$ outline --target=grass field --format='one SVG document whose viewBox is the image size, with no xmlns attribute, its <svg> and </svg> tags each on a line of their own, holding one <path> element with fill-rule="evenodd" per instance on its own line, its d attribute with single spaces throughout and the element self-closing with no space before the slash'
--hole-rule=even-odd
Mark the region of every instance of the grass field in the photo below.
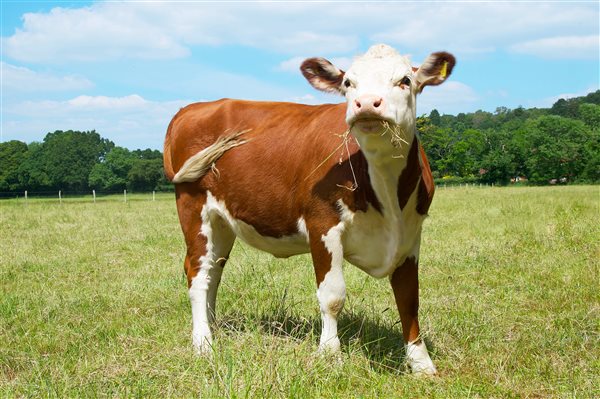
<svg viewBox="0 0 600 399">
<path fill-rule="evenodd" d="M 218 324 L 215 335 L 216 352 L 213 359 L 194 357 L 191 346 L 191 318 L 183 269 L 184 246 L 172 195 L 161 196 L 155 201 L 91 201 L 9 200 L 0 202 L 0 397 L 185 397 L 220 398 L 388 398 L 547 397 L 600 398 L 600 229 L 600 187 L 577 186 L 546 188 L 462 188 L 438 190 L 424 229 L 421 260 L 421 323 L 440 376 L 422 379 L 405 374 L 399 320 L 387 279 L 375 280 L 347 264 L 345 268 L 348 297 L 340 324 L 343 355 L 341 363 L 315 355 L 321 325 L 312 270 L 308 255 L 279 260 L 237 242 L 225 271 L 218 299 Z"/>
</svg>

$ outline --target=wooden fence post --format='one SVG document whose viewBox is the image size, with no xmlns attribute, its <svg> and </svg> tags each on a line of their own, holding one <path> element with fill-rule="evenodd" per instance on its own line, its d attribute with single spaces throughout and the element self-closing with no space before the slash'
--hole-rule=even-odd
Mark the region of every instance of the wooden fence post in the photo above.
<svg viewBox="0 0 600 399">
<path fill-rule="evenodd" d="M 124 202 L 127 203 L 127 192 L 125 188 L 124 193 Z"/>
<path fill-rule="evenodd" d="M 92 190 L 93 198 L 93 202 L 96 203 L 96 194 L 95 190 L 96 189 Z"/>
<path fill-rule="evenodd" d="M 153 191 L 152 194 L 152 201 L 155 201 L 155 191 Z"/>
<path fill-rule="evenodd" d="M 62 193 L 60 189 L 58 193 L 59 199 L 59 203 L 62 204 Z"/>
</svg>

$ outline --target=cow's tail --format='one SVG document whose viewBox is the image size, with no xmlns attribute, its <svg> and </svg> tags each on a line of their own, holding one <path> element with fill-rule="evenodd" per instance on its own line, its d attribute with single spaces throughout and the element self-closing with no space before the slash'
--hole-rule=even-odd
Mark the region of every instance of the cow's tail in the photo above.
<svg viewBox="0 0 600 399">
<path fill-rule="evenodd" d="M 225 134 L 219 137 L 216 142 L 205 148 L 185 161 L 183 165 L 179 170 L 170 180 L 174 183 L 191 182 L 196 180 L 203 176 L 226 151 L 246 143 L 250 140 L 240 137 L 251 130 L 249 129 L 227 134 Z M 165 163 L 168 159 L 166 153 L 168 144 L 165 141 Z M 165 166 L 166 173 L 168 173 L 167 168 L 165 164 Z M 172 166 L 170 172 L 173 173 Z M 170 155 L 169 160 L 170 163 Z"/>
<path fill-rule="evenodd" d="M 165 139 L 163 149 L 163 167 L 166 178 L 170 181 L 173 181 L 175 174 L 173 170 L 171 155 L 171 133 L 174 117 L 169 125 Z"/>
</svg>

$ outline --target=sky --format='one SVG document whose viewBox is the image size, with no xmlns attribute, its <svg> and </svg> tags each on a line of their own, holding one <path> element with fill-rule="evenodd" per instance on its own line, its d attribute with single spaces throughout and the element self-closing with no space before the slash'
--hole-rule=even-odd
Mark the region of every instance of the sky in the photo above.
<svg viewBox="0 0 600 399">
<path fill-rule="evenodd" d="M 493 112 L 499 107 L 550 107 L 557 99 L 583 95 L 599 89 L 600 61 L 600 1 L 490 2 L 372 2 L 130 1 L 23 1 L 1 0 L 0 140 L 42 141 L 46 133 L 58 130 L 93 130 L 123 147 L 160 149 L 171 117 L 182 107 L 192 102 L 217 100 L 224 97 L 314 104 L 343 102 L 341 97 L 316 91 L 304 80 L 298 68 L 304 57 L 325 57 L 344 70 L 373 44 L 387 43 L 419 65 L 430 53 L 443 50 L 454 54 L 458 62 L 451 77 L 441 86 L 427 87 L 417 102 L 417 115 L 427 114 L 434 108 L 444 115 L 481 110 Z"/>
</svg>

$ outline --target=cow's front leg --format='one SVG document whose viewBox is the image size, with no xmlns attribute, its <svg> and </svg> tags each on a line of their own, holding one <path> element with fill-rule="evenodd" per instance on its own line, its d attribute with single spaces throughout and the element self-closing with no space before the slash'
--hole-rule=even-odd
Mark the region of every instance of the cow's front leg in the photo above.
<svg viewBox="0 0 600 399">
<path fill-rule="evenodd" d="M 420 334 L 418 318 L 419 298 L 418 275 L 418 262 L 412 257 L 406 259 L 404 263 L 395 270 L 391 277 L 391 282 L 398 310 L 400 315 L 404 339 L 406 346 L 406 351 L 407 361 L 413 373 L 418 374 L 432 375 L 436 373 L 436 369 L 428 353 L 425 343 Z"/>
<path fill-rule="evenodd" d="M 340 342 L 337 333 L 337 318 L 344 305 L 346 292 L 342 269 L 343 259 L 343 249 L 341 238 L 344 228 L 343 224 L 339 223 L 327 231 L 310 233 L 310 245 L 317 283 L 317 297 L 319 302 L 322 320 L 322 330 L 319 347 L 319 352 L 340 352 Z"/>
</svg>

